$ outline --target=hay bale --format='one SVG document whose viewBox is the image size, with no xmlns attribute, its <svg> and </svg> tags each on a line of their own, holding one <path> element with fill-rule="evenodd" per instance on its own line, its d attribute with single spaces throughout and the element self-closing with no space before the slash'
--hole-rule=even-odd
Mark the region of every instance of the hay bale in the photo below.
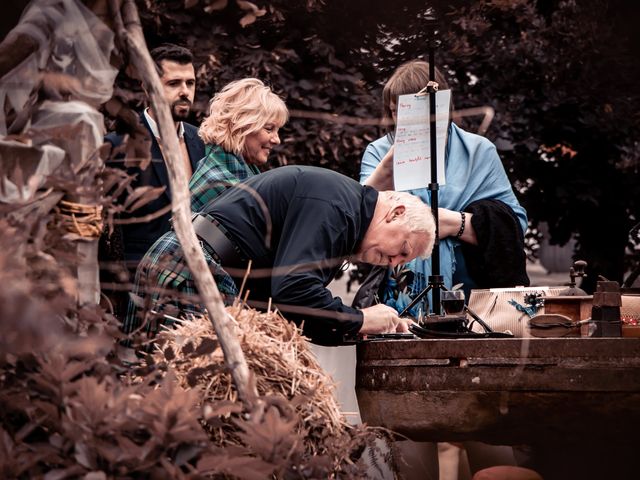
<svg viewBox="0 0 640 480">
<path fill-rule="evenodd" d="M 356 477 L 362 472 L 362 465 L 354 465 L 353 459 L 358 457 L 364 446 L 373 443 L 375 433 L 366 427 L 349 425 L 342 414 L 334 394 L 335 386 L 331 378 L 320 367 L 309 347 L 308 341 L 294 324 L 286 320 L 276 311 L 264 313 L 237 304 L 226 309 L 236 322 L 238 336 L 249 367 L 255 378 L 259 394 L 278 409 L 281 428 L 291 427 L 290 437 L 285 443 L 293 450 L 298 449 L 298 456 L 289 454 L 288 462 L 305 464 L 312 457 L 324 457 L 324 462 L 330 461 L 329 471 L 340 471 Z M 242 406 L 238 400 L 231 376 L 225 366 L 222 350 L 207 316 L 195 316 L 159 333 L 157 350 L 154 354 L 156 362 L 166 362 L 171 370 L 175 371 L 179 382 L 184 388 L 199 389 L 203 411 L 203 424 L 213 443 L 221 447 L 247 447 L 247 432 L 253 431 L 241 414 Z"/>
</svg>

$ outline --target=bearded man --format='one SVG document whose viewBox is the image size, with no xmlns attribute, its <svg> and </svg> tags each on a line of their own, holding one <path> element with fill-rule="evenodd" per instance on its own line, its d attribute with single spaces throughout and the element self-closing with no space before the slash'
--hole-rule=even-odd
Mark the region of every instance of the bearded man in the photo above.
<svg viewBox="0 0 640 480">
<path fill-rule="evenodd" d="M 109 165 L 124 169 L 136 177 L 131 186 L 135 188 L 141 186 L 166 187 L 162 195 L 132 213 L 132 217 L 143 217 L 165 211 L 160 215 L 140 223 L 123 224 L 121 232 L 125 263 L 130 271 L 134 272 L 140 260 L 155 241 L 170 229 L 170 218 L 171 190 L 169 185 L 168 172 L 159 142 L 159 130 L 152 107 L 147 107 L 141 115 L 141 122 L 149 130 L 151 141 L 151 163 L 143 169 L 136 165 L 130 166 L 136 159 L 127 159 L 122 155 L 114 159 Z M 150 52 L 159 73 L 165 99 L 170 106 L 179 140 L 183 158 L 189 177 L 195 169 L 200 159 L 204 157 L 204 145 L 198 134 L 198 128 L 186 122 L 194 100 L 196 79 L 192 53 L 188 49 L 172 44 L 163 44 Z M 113 132 L 104 138 L 116 148 L 122 144 L 124 136 Z"/>
</svg>

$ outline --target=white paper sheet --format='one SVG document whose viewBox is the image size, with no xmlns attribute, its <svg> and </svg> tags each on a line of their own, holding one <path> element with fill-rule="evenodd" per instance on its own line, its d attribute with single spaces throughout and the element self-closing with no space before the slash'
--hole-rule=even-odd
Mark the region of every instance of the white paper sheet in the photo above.
<svg viewBox="0 0 640 480">
<path fill-rule="evenodd" d="M 429 95 L 421 95 L 409 94 L 398 97 L 394 155 L 394 183 L 396 191 L 403 191 L 427 187 L 431 181 L 431 164 L 429 106 Z M 445 155 L 446 137 L 449 119 L 449 108 L 451 96 L 451 90 L 436 91 L 436 129 L 437 161 L 437 180 L 440 185 L 445 185 Z"/>
</svg>

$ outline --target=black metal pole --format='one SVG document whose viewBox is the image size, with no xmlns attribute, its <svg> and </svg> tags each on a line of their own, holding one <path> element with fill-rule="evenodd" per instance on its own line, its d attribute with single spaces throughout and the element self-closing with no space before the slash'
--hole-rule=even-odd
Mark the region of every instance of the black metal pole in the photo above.
<svg viewBox="0 0 640 480">
<path fill-rule="evenodd" d="M 440 272 L 439 228 L 438 195 L 439 191 L 437 153 L 436 108 L 436 88 L 430 83 L 426 88 L 429 95 L 430 151 L 431 178 L 428 187 L 430 192 L 431 208 L 436 227 L 434 247 L 431 258 L 432 262 L 431 274 L 428 278 L 428 286 L 420 292 L 400 314 L 401 317 L 405 315 L 430 291 L 432 291 L 431 308 L 434 315 L 440 316 L 442 311 L 440 290 L 446 290 L 443 278 Z M 429 69 L 429 81 L 435 83 L 435 34 L 436 22 L 435 17 L 431 16 L 427 20 L 430 28 L 428 57 Z"/>
<path fill-rule="evenodd" d="M 436 228 L 436 235 L 434 247 L 432 255 L 432 264 L 431 275 L 428 280 L 432 291 L 432 310 L 435 315 L 441 315 L 440 289 L 443 285 L 443 279 L 440 273 L 439 228 L 438 197 L 439 189 L 438 178 L 436 118 L 436 88 L 429 88 L 430 128 L 431 179 L 429 186 L 431 197 L 431 209 L 434 217 Z M 432 19 L 429 40 L 429 75 L 430 81 L 435 82 L 435 38 L 435 19 Z"/>
</svg>

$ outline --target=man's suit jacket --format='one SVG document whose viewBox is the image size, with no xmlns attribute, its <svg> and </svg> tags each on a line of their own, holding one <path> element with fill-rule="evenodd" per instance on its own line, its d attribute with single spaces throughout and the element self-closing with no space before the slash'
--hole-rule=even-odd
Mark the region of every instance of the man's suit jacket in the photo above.
<svg viewBox="0 0 640 480">
<path fill-rule="evenodd" d="M 151 163 L 146 169 L 142 170 L 138 167 L 126 168 L 127 173 L 136 175 L 136 179 L 132 183 L 132 187 L 149 186 L 157 187 L 166 186 L 165 192 L 156 199 L 133 212 L 128 217 L 141 217 L 158 211 L 171 203 L 171 193 L 167 168 L 157 140 L 152 133 L 148 123 L 142 114 L 141 119 L 143 124 L 149 131 L 151 138 Z M 148 222 L 122 225 L 122 234 L 125 260 L 129 268 L 133 270 L 150 247 L 161 235 L 170 230 L 170 224 L 171 212 L 169 211 L 163 215 Z M 203 158 L 205 154 L 204 144 L 197 134 L 198 130 L 194 125 L 183 122 L 184 128 L 184 138 L 193 171 L 195 171 L 199 160 Z M 112 133 L 106 136 L 104 140 L 111 143 L 115 149 L 123 142 L 123 135 Z M 125 169 L 121 156 L 112 166 Z"/>
</svg>

